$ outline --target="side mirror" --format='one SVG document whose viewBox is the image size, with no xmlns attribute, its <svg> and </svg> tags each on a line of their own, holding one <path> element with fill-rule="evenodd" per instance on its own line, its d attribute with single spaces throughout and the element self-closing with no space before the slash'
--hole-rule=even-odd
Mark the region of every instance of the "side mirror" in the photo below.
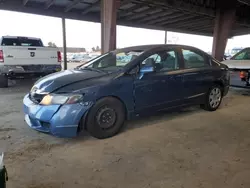
<svg viewBox="0 0 250 188">
<path fill-rule="evenodd" d="M 140 69 L 139 79 L 142 79 L 144 75 L 144 74 L 148 74 L 149 73 L 154 72 L 154 67 L 152 66 L 145 66 Z"/>
<path fill-rule="evenodd" d="M 154 72 L 154 67 L 152 66 L 144 66 L 140 69 L 140 73 L 143 74 L 147 73 Z"/>
</svg>

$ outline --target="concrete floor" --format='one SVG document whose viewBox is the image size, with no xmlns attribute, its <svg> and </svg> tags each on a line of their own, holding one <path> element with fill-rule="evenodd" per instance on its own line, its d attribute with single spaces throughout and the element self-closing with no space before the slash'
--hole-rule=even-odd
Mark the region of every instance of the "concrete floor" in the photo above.
<svg viewBox="0 0 250 188">
<path fill-rule="evenodd" d="M 0 89 L 0 148 L 4 148 L 6 152 L 5 160 L 10 177 L 7 188 L 66 188 L 71 187 L 78 188 L 113 188 L 117 187 L 122 188 L 211 188 L 250 188 L 250 119 L 249 112 L 250 90 L 231 89 L 219 110 L 215 112 L 207 112 L 196 107 L 188 108 L 178 112 L 166 113 L 133 121 L 127 122 L 122 132 L 113 138 L 102 140 L 95 139 L 84 133 L 73 139 L 67 139 L 57 138 L 31 130 L 23 121 L 22 106 L 22 98 L 32 85 L 30 81 L 20 85 L 16 84 L 7 89 Z"/>
</svg>

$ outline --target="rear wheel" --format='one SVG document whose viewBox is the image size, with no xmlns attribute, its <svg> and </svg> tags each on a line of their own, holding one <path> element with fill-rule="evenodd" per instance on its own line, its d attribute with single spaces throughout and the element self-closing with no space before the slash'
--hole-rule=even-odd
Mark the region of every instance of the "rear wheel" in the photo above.
<svg viewBox="0 0 250 188">
<path fill-rule="evenodd" d="M 107 97 L 102 99 L 101 99 L 91 108 L 87 117 L 86 126 L 87 131 L 94 137 L 100 139 L 108 138 L 113 136 L 117 134 L 121 128 L 125 120 L 125 110 L 124 106 L 118 99 L 111 97 Z"/>
<path fill-rule="evenodd" d="M 220 86 L 218 85 L 213 85 L 215 86 L 211 87 L 207 94 L 205 99 L 205 103 L 201 105 L 201 109 L 202 108 L 208 111 L 214 111 L 218 109 L 221 103 L 222 99 L 222 90 Z"/>
<path fill-rule="evenodd" d="M 7 88 L 8 86 L 8 80 L 7 76 L 3 75 L 0 75 L 0 88 Z"/>
</svg>

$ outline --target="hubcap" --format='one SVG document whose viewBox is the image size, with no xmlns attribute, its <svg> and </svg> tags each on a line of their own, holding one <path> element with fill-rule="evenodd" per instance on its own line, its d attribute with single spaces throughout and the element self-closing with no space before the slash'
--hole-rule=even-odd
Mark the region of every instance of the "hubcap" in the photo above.
<svg viewBox="0 0 250 188">
<path fill-rule="evenodd" d="M 215 88 L 211 90 L 209 97 L 209 103 L 212 108 L 217 108 L 219 106 L 221 99 L 221 90 L 219 88 Z"/>
<path fill-rule="evenodd" d="M 116 121 L 117 116 L 115 110 L 109 107 L 105 106 L 105 107 L 100 108 L 97 113 L 96 118 L 96 120 L 99 126 L 103 129 L 108 129 L 114 126 L 114 125 Z"/>
</svg>

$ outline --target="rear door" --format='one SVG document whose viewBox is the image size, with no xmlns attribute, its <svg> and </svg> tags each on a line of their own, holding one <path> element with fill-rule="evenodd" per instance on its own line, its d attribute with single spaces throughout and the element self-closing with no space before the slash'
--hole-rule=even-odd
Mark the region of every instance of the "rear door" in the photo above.
<svg viewBox="0 0 250 188">
<path fill-rule="evenodd" d="M 37 65 L 42 64 L 56 64 L 57 62 L 57 52 L 56 48 L 43 47 L 43 45 L 40 39 L 12 38 L 3 38 L 1 46 L 4 54 L 4 59 L 5 64 L 10 65 L 29 65 L 33 64 Z"/>
<path fill-rule="evenodd" d="M 205 95 L 213 79 L 213 71 L 208 58 L 204 53 L 198 50 L 193 48 L 184 47 L 180 49 L 182 55 L 182 59 L 184 64 L 183 77 L 183 92 L 185 96 L 186 101 L 190 101 L 190 102 L 201 99 L 201 97 Z"/>
</svg>

